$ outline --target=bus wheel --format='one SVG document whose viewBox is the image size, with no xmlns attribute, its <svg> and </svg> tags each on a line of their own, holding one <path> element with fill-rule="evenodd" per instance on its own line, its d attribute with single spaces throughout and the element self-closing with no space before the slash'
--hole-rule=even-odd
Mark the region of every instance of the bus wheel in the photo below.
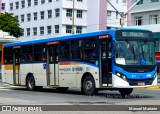
<svg viewBox="0 0 160 114">
<path fill-rule="evenodd" d="M 27 82 L 26 86 L 27 84 L 27 89 L 31 91 L 35 90 L 35 80 L 33 76 L 34 75 L 29 75 L 27 79 Z"/>
<path fill-rule="evenodd" d="M 120 94 L 123 96 L 131 94 L 133 90 L 133 88 L 122 88 L 120 89 L 119 90 Z"/>
<path fill-rule="evenodd" d="M 84 94 L 88 95 L 92 95 L 96 93 L 97 93 L 97 91 L 95 87 L 95 82 L 92 76 L 89 75 L 85 77 L 83 81 L 83 84 L 81 90 Z"/>
</svg>

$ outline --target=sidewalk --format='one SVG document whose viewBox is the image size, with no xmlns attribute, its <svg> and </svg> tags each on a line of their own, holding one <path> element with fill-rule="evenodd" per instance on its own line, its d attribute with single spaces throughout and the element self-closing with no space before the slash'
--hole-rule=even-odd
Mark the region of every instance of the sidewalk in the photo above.
<svg viewBox="0 0 160 114">
<path fill-rule="evenodd" d="M 148 87 L 140 88 L 136 88 L 139 90 L 157 90 L 155 89 L 160 90 L 160 83 L 159 83 L 155 86 Z"/>
</svg>

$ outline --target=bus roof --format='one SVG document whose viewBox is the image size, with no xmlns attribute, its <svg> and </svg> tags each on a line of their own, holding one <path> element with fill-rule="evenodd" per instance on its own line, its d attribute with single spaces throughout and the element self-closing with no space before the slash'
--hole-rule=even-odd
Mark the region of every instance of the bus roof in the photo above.
<svg viewBox="0 0 160 114">
<path fill-rule="evenodd" d="M 47 38 L 36 39 L 23 41 L 12 43 L 10 43 L 4 44 L 4 47 L 6 47 L 21 46 L 31 44 L 45 43 L 48 42 L 60 41 L 69 39 L 73 39 L 87 37 L 96 36 L 105 35 L 110 33 L 110 36 L 111 34 L 113 38 L 114 36 L 115 35 L 111 33 L 116 30 L 111 29 L 113 30 L 104 30 L 93 32 L 86 33 L 76 34 L 63 36 L 59 36 Z M 147 29 L 135 28 L 122 28 L 119 30 L 139 30 L 148 31 Z"/>
<path fill-rule="evenodd" d="M 64 36 L 60 36 L 48 38 L 44 38 L 38 39 L 29 40 L 18 42 L 5 44 L 4 47 L 20 46 L 24 45 L 33 44 L 43 43 L 47 42 L 60 41 L 68 39 L 73 39 L 86 37 L 97 36 L 101 35 L 105 35 L 109 33 L 109 31 L 114 31 L 112 30 L 103 30 L 101 31 L 93 32 L 85 33 L 70 35 Z"/>
</svg>

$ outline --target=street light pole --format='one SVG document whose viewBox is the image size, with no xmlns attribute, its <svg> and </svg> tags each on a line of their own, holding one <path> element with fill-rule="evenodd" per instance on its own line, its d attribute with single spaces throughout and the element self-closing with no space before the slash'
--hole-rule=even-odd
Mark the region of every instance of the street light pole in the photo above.
<svg viewBox="0 0 160 114">
<path fill-rule="evenodd" d="M 125 19 L 128 12 L 141 0 L 137 0 L 126 12 L 119 12 L 119 10 L 108 0 L 107 1 L 118 13 L 121 17 L 120 21 L 122 21 L 122 19 Z M 123 25 L 125 25 L 120 22 L 121 24 L 121 28 L 123 28 Z"/>
<path fill-rule="evenodd" d="M 72 17 L 72 34 L 74 34 L 74 14 L 75 4 L 75 0 L 73 0 L 73 4 Z"/>
</svg>

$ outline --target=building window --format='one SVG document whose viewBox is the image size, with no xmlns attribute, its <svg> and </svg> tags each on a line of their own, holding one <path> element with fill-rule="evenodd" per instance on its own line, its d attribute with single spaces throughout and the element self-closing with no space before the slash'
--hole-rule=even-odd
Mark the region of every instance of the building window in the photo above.
<svg viewBox="0 0 160 114">
<path fill-rule="evenodd" d="M 24 29 L 22 29 L 22 36 L 24 36 Z"/>
<path fill-rule="evenodd" d="M 41 0 L 41 4 L 45 4 L 45 0 Z"/>
<path fill-rule="evenodd" d="M 83 11 L 81 10 L 77 10 L 77 18 L 82 18 L 82 15 Z"/>
<path fill-rule="evenodd" d="M 2 3 L 2 10 L 5 10 L 5 3 Z"/>
<path fill-rule="evenodd" d="M 48 10 L 48 18 L 52 18 L 52 10 Z"/>
<path fill-rule="evenodd" d="M 82 2 L 82 0 L 77 0 L 78 2 Z"/>
<path fill-rule="evenodd" d="M 56 9 L 55 10 L 55 17 L 59 17 L 60 15 L 60 9 L 58 8 Z"/>
<path fill-rule="evenodd" d="M 127 4 L 127 0 L 122 0 L 122 4 L 125 5 Z"/>
<path fill-rule="evenodd" d="M 76 26 L 76 33 L 82 33 L 82 26 Z"/>
<path fill-rule="evenodd" d="M 66 16 L 68 17 L 72 17 L 72 9 L 66 9 Z"/>
<path fill-rule="evenodd" d="M 34 5 L 38 5 L 38 0 L 34 0 Z"/>
<path fill-rule="evenodd" d="M 33 34 L 34 36 L 37 35 L 37 27 L 34 27 L 33 30 Z"/>
<path fill-rule="evenodd" d="M 52 2 L 52 0 L 48 0 L 48 3 Z"/>
<path fill-rule="evenodd" d="M 41 11 L 40 14 L 40 19 L 44 19 L 44 11 Z"/>
<path fill-rule="evenodd" d="M 55 25 L 55 33 L 59 33 L 59 25 Z"/>
<path fill-rule="evenodd" d="M 51 34 L 52 29 L 51 26 L 47 26 L 47 34 Z"/>
<path fill-rule="evenodd" d="M 143 4 L 143 0 L 141 0 L 135 5 L 139 5 Z"/>
<path fill-rule="evenodd" d="M 72 26 L 70 25 L 66 25 L 66 33 L 72 33 Z"/>
<path fill-rule="evenodd" d="M 19 9 L 19 2 L 14 3 L 16 4 L 16 8 L 14 9 Z"/>
<path fill-rule="evenodd" d="M 140 17 L 135 17 L 134 21 L 134 25 L 142 25 L 143 23 L 143 17 L 139 16 Z"/>
<path fill-rule="evenodd" d="M 119 3 L 119 0 L 116 0 L 116 3 Z"/>
<path fill-rule="evenodd" d="M 119 15 L 117 11 L 116 13 L 116 19 L 118 19 L 118 15 Z"/>
<path fill-rule="evenodd" d="M 27 28 L 27 36 L 30 36 L 30 28 Z"/>
<path fill-rule="evenodd" d="M 40 35 L 43 35 L 44 33 L 44 27 L 40 27 Z"/>
<path fill-rule="evenodd" d="M 31 21 L 31 14 L 29 14 L 31 13 L 27 14 L 27 21 Z"/>
<path fill-rule="evenodd" d="M 37 20 L 37 12 L 35 12 L 33 13 L 34 17 L 34 20 Z"/>
<path fill-rule="evenodd" d="M 151 0 L 151 2 L 159 2 L 159 0 Z"/>
<path fill-rule="evenodd" d="M 158 24 L 158 15 L 150 15 L 149 18 L 149 23 L 152 24 Z"/>
<path fill-rule="evenodd" d="M 10 10 L 13 10 L 13 3 L 10 3 Z"/>
<path fill-rule="evenodd" d="M 25 1 L 23 1 L 25 0 L 21 1 L 21 8 L 25 8 Z"/>
<path fill-rule="evenodd" d="M 31 0 L 28 0 L 28 7 L 32 6 L 31 5 Z"/>
<path fill-rule="evenodd" d="M 21 15 L 21 22 L 24 22 L 24 15 L 25 14 Z"/>
<path fill-rule="evenodd" d="M 107 18 L 109 18 L 110 20 L 112 13 L 111 11 L 107 11 Z"/>
</svg>

